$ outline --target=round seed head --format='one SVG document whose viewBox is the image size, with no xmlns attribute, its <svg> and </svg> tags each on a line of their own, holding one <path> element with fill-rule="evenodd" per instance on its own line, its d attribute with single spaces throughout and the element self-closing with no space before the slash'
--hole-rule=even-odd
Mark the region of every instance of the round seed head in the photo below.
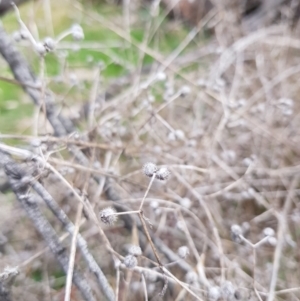
<svg viewBox="0 0 300 301">
<path fill-rule="evenodd" d="M 232 283 L 233 282 L 227 281 L 225 281 L 222 285 L 221 289 L 223 298 L 226 300 L 235 300 L 235 288 Z"/>
<path fill-rule="evenodd" d="M 134 269 L 136 267 L 137 263 L 137 258 L 135 256 L 128 254 L 130 255 L 128 255 L 124 258 L 124 262 L 123 262 L 125 266 L 129 269 Z"/>
<path fill-rule="evenodd" d="M 191 207 L 191 203 L 192 203 L 190 199 L 185 197 L 185 198 L 180 199 L 179 201 L 180 205 L 184 207 L 189 209 Z"/>
<path fill-rule="evenodd" d="M 180 91 L 181 92 L 181 96 L 184 97 L 191 93 L 191 88 L 188 86 L 183 86 Z"/>
<path fill-rule="evenodd" d="M 231 237 L 234 242 L 240 243 L 241 241 L 240 234 L 241 236 L 243 232 L 241 227 L 239 225 L 235 224 L 231 226 Z"/>
<path fill-rule="evenodd" d="M 220 287 L 216 286 L 215 286 L 208 288 L 208 297 L 209 301 L 217 301 L 221 296 L 221 292 Z"/>
<path fill-rule="evenodd" d="M 274 236 L 275 234 L 275 232 L 272 228 L 268 227 L 266 228 L 264 228 L 263 233 L 265 236 Z"/>
<path fill-rule="evenodd" d="M 44 45 L 42 43 L 38 42 L 35 46 L 36 53 L 37 52 L 40 56 L 44 56 L 46 53 L 46 49 Z"/>
<path fill-rule="evenodd" d="M 157 73 L 156 77 L 157 81 L 165 81 L 167 77 L 165 73 L 164 72 L 161 72 Z"/>
<path fill-rule="evenodd" d="M 71 28 L 72 32 L 72 36 L 74 40 L 79 41 L 84 39 L 84 33 L 82 27 L 78 24 L 74 24 Z"/>
<path fill-rule="evenodd" d="M 154 173 L 156 173 L 158 169 L 156 165 L 154 163 L 148 162 L 150 163 L 146 163 L 143 167 L 143 171 L 146 176 L 151 177 L 152 177 Z"/>
<path fill-rule="evenodd" d="M 140 247 L 136 245 L 131 245 L 128 249 L 129 254 L 135 256 L 140 256 L 142 253 L 142 251 Z"/>
<path fill-rule="evenodd" d="M 189 254 L 189 250 L 187 246 L 183 246 L 179 247 L 179 248 L 177 252 L 180 258 L 185 259 Z"/>
<path fill-rule="evenodd" d="M 55 41 L 50 37 L 46 37 L 44 40 L 44 46 L 48 52 L 53 51 L 55 47 Z"/>
<path fill-rule="evenodd" d="M 157 178 L 155 179 L 163 180 L 167 180 L 170 175 L 170 171 L 165 167 L 160 168 L 157 172 L 155 177 Z"/>
<path fill-rule="evenodd" d="M 26 40 L 30 37 L 29 36 L 28 31 L 24 30 L 21 29 L 20 31 L 21 39 Z"/>
<path fill-rule="evenodd" d="M 112 207 L 108 207 L 99 212 L 101 213 L 99 214 L 101 221 L 105 224 L 110 226 L 114 224 L 117 220 L 117 215 L 115 214 L 116 212 L 114 208 Z"/>
<path fill-rule="evenodd" d="M 193 271 L 190 271 L 186 274 L 185 279 L 188 284 L 194 284 L 198 281 L 198 277 L 197 273 Z"/>
<path fill-rule="evenodd" d="M 270 236 L 268 239 L 268 243 L 273 247 L 275 247 L 277 245 L 277 241 L 276 237 Z"/>
</svg>

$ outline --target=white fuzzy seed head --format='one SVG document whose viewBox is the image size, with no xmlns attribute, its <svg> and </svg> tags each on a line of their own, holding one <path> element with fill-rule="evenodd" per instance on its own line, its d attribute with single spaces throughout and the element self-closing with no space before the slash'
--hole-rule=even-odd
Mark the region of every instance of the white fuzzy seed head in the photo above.
<svg viewBox="0 0 300 301">
<path fill-rule="evenodd" d="M 194 284 L 198 281 L 198 277 L 197 273 L 193 271 L 190 271 L 186 274 L 185 279 L 188 284 Z"/>
<path fill-rule="evenodd" d="M 130 269 L 134 269 L 137 265 L 137 258 L 135 256 L 128 254 L 130 255 L 128 255 L 124 258 L 124 262 L 123 262 L 126 267 L 126 268 Z"/>
<path fill-rule="evenodd" d="M 55 48 L 55 41 L 50 37 L 46 37 L 44 40 L 44 46 L 48 52 L 53 51 Z"/>
<path fill-rule="evenodd" d="M 243 233 L 242 229 L 239 225 L 235 224 L 231 226 L 231 237 L 234 242 L 240 243 L 241 241 L 240 235 L 244 234 Z"/>
<path fill-rule="evenodd" d="M 180 91 L 182 97 L 184 97 L 191 93 L 191 88 L 188 86 L 183 86 Z"/>
<path fill-rule="evenodd" d="M 21 39 L 26 40 L 29 38 L 29 34 L 28 31 L 21 29 L 20 31 Z"/>
<path fill-rule="evenodd" d="M 135 256 L 140 256 L 142 253 L 142 251 L 140 247 L 136 245 L 131 245 L 128 249 L 129 254 Z"/>
<path fill-rule="evenodd" d="M 209 287 L 208 292 L 208 297 L 209 301 L 215 301 L 219 300 L 219 299 L 221 296 L 221 291 L 220 287 L 216 286 L 212 286 L 214 287 Z"/>
<path fill-rule="evenodd" d="M 235 300 L 235 288 L 232 283 L 233 282 L 227 281 L 225 281 L 222 285 L 221 289 L 223 298 L 225 300 L 232 301 L 230 300 Z"/>
<path fill-rule="evenodd" d="M 268 243 L 273 247 L 275 247 L 277 245 L 277 241 L 276 237 L 272 236 L 271 236 L 269 237 L 268 238 Z"/>
<path fill-rule="evenodd" d="M 189 254 L 189 250 L 187 246 L 182 246 L 178 248 L 177 254 L 178 254 L 180 258 L 185 259 Z"/>
<path fill-rule="evenodd" d="M 99 213 L 99 214 L 101 221 L 105 224 L 110 226 L 114 224 L 117 220 L 117 215 L 115 215 L 116 211 L 113 207 L 108 207 L 104 209 Z"/>
<path fill-rule="evenodd" d="M 179 200 L 180 205 L 188 209 L 190 208 L 192 203 L 190 199 L 188 198 L 183 198 Z"/>
<path fill-rule="evenodd" d="M 274 236 L 275 235 L 275 231 L 271 228 L 269 227 L 267 227 L 263 229 L 263 234 L 266 236 Z"/>
<path fill-rule="evenodd" d="M 153 163 L 150 162 L 146 163 L 143 167 L 143 172 L 146 176 L 151 177 L 152 177 L 154 173 L 156 173 L 158 169 L 156 165 Z"/>
<path fill-rule="evenodd" d="M 175 130 L 175 134 L 176 138 L 180 140 L 184 140 L 185 139 L 185 135 L 183 131 L 181 130 Z"/>
<path fill-rule="evenodd" d="M 78 24 L 74 24 L 71 28 L 72 32 L 72 36 L 74 40 L 79 41 L 84 39 L 84 33 L 82 27 Z"/>
<path fill-rule="evenodd" d="M 36 52 L 41 56 L 44 56 L 46 53 L 47 52 L 45 47 L 42 43 L 38 42 L 37 44 L 36 42 L 35 48 L 34 46 Z"/>
<path fill-rule="evenodd" d="M 170 171 L 165 167 L 161 167 L 156 173 L 155 178 L 156 176 L 156 179 L 162 180 L 166 180 L 168 179 L 170 175 Z"/>
<path fill-rule="evenodd" d="M 157 73 L 156 77 L 157 81 L 165 81 L 167 77 L 165 73 L 164 72 L 161 72 Z"/>
</svg>

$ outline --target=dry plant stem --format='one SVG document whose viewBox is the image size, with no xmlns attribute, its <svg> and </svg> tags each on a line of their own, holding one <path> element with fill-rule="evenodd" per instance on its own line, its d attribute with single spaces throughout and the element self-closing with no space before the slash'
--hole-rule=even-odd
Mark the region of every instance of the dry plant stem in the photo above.
<svg viewBox="0 0 300 301">
<path fill-rule="evenodd" d="M 99 89 L 100 77 L 100 71 L 101 71 L 100 67 L 97 67 L 95 71 L 95 74 L 92 88 L 91 90 L 89 104 L 90 102 L 88 116 L 88 121 L 89 129 L 92 130 L 94 123 L 94 117 L 95 105 Z"/>
<path fill-rule="evenodd" d="M 278 224 L 277 243 L 274 255 L 272 273 L 268 297 L 267 301 L 273 301 L 274 299 L 275 291 L 280 263 L 283 248 L 284 240 L 284 236 L 288 228 L 287 221 L 287 216 L 291 207 L 294 196 L 294 190 L 299 181 L 299 176 L 296 175 L 293 180 L 290 186 L 289 193 L 286 199 L 283 207 L 282 212 L 276 213 L 277 218 L 278 220 Z"/>
<path fill-rule="evenodd" d="M 143 273 L 141 273 L 142 282 L 144 291 L 144 300 L 147 301 L 148 301 L 147 285 L 145 277 Z"/>
<path fill-rule="evenodd" d="M 116 150 L 116 151 L 121 149 L 121 147 L 116 147 L 98 143 L 88 142 L 72 139 L 71 135 L 63 137 L 43 136 L 36 137 L 36 136 L 21 135 L 11 134 L 2 134 L 1 132 L 0 137 L 2 139 L 15 139 L 29 141 L 38 138 L 40 142 L 56 142 L 61 143 L 64 145 L 72 145 L 70 144 L 81 146 L 94 148 L 98 149 L 109 150 Z"/>
<path fill-rule="evenodd" d="M 27 63 L 16 48 L 12 43 L 10 39 L 5 32 L 2 26 L 0 24 L 0 52 L 3 57 L 9 65 L 14 75 L 15 79 L 19 81 L 23 86 L 28 95 L 29 95 L 37 106 L 40 107 L 42 103 L 40 99 L 40 91 L 35 88 L 30 88 L 27 84 L 31 85 L 40 84 L 33 74 L 29 67 Z M 46 91 L 44 100 L 45 102 L 47 117 L 55 132 L 55 135 L 60 136 L 65 136 L 70 130 L 72 132 L 70 123 L 59 115 L 57 115 L 57 112 L 54 106 L 53 99 L 52 95 L 47 91 Z"/>
<path fill-rule="evenodd" d="M 26 91 L 32 98 L 37 105 L 40 105 L 39 93 L 34 89 L 25 85 L 28 83 L 35 83 L 36 81 L 35 77 L 32 74 L 26 63 L 12 44 L 9 39 L 4 32 L 2 27 L 0 27 L 0 51 L 3 56 L 10 66 L 13 72 L 16 79 L 22 83 Z M 45 101 L 47 116 L 48 119 L 54 129 L 56 136 L 64 136 L 68 133 L 72 132 L 74 129 L 71 123 L 60 115 L 58 116 L 55 108 L 53 104 L 53 99 L 50 93 L 47 90 L 45 97 Z M 87 166 L 87 158 L 73 145 L 70 146 L 70 151 L 76 158 L 80 163 Z M 167 256 L 172 256 L 169 249 L 159 240 L 155 240 L 155 244 L 160 247 L 160 249 L 165 251 L 169 255 Z M 110 196 L 112 196 L 112 188 L 106 190 L 106 193 Z M 98 177 L 94 176 L 97 182 L 100 181 Z M 101 234 L 101 228 L 98 223 L 98 227 Z M 115 197 L 111 199 L 119 199 L 119 197 Z M 95 216 L 93 216 L 94 221 L 97 220 Z"/>
<path fill-rule="evenodd" d="M 26 260 L 25 261 L 21 261 L 23 262 L 17 266 L 21 269 L 25 267 L 31 263 L 39 257 L 43 255 L 45 253 L 49 251 L 49 249 L 50 248 L 46 247 L 45 248 L 36 253 L 32 256 Z M 64 233 L 63 235 L 59 237 L 59 241 L 61 242 L 63 241 L 71 235 L 68 233 Z"/>
<path fill-rule="evenodd" d="M 68 269 L 66 285 L 65 292 L 65 296 L 64 301 L 70 301 L 71 292 L 72 282 L 74 267 L 76 251 L 76 245 L 77 237 L 79 230 L 81 217 L 83 208 L 83 204 L 79 202 L 76 216 L 75 227 L 73 234 L 70 253 Z"/>
<path fill-rule="evenodd" d="M 119 266 L 117 267 L 116 268 L 116 281 L 115 296 L 115 301 L 119 301 L 119 294 L 120 278 L 120 270 Z"/>
<path fill-rule="evenodd" d="M 202 260 L 201 259 L 198 252 L 194 242 L 189 231 L 183 216 L 180 210 L 178 210 L 178 213 L 180 217 L 180 219 L 183 224 L 184 232 L 187 238 L 189 244 L 198 263 Z"/>
<path fill-rule="evenodd" d="M 112 215 L 116 216 L 125 215 L 136 214 L 140 213 L 140 210 L 136 211 L 133 211 L 119 212 L 106 215 L 108 217 Z"/>
<path fill-rule="evenodd" d="M 3 28 L 0 24 L 0 52 L 9 65 L 16 79 L 23 83 L 35 83 L 36 79 L 33 75 L 28 65 L 18 51 L 13 45 L 3 29 Z M 69 120 L 62 117 L 57 111 L 54 105 L 53 98 L 50 92 L 46 91 L 45 96 L 45 101 L 47 117 L 55 132 L 55 136 L 65 136 L 69 133 L 74 131 L 73 124 Z M 89 165 L 89 161 L 85 155 L 74 145 L 69 145 L 69 150 L 80 164 L 87 166 Z M 33 99 L 34 103 L 38 106 L 40 105 L 40 93 L 36 90 L 28 87 L 24 87 L 29 96 Z M 98 228 L 107 245 L 110 245 L 103 231 L 98 223 Z M 66 183 L 65 179 L 49 165 L 48 167 L 65 183 Z M 67 185 L 74 193 L 77 198 L 81 200 L 80 196 L 74 190 L 72 186 L 67 183 Z M 102 180 L 95 175 L 92 176 L 98 184 Z M 106 193 L 113 191 L 111 186 L 110 189 L 106 189 Z M 98 222 L 95 214 L 93 214 L 93 219 Z"/>
<path fill-rule="evenodd" d="M 16 16 L 19 24 L 23 31 L 24 30 L 28 35 L 29 39 L 33 46 L 34 45 L 35 47 L 36 43 L 36 42 L 30 31 L 28 29 L 24 22 L 23 22 L 21 18 L 20 13 L 16 5 L 13 2 L 11 3 L 15 11 Z"/>
<path fill-rule="evenodd" d="M 46 86 L 45 81 L 45 60 L 43 56 L 41 56 L 40 59 L 40 73 L 41 89 L 41 93 L 40 98 L 42 103 L 41 106 L 42 110 L 44 114 L 43 119 L 44 117 L 44 123 L 43 127 L 46 128 L 47 119 L 47 115 L 45 99 Z M 39 128 L 37 124 L 37 129 Z M 35 132 L 38 133 L 38 131 Z"/>
<path fill-rule="evenodd" d="M 199 203 L 204 210 L 207 217 L 210 223 L 215 239 L 217 247 L 219 252 L 220 258 L 221 276 L 223 282 L 225 279 L 225 271 L 224 254 L 222 245 L 219 233 L 214 220 L 210 211 L 205 202 L 201 196 L 184 178 L 180 176 L 177 172 L 173 171 L 173 172 L 181 183 L 189 189 L 190 191 L 194 196 L 194 197 L 198 199 Z"/>
<path fill-rule="evenodd" d="M 103 293 L 110 301 L 114 300 L 114 294 L 112 289 L 106 278 L 93 256 L 89 251 L 87 247 L 87 243 L 79 233 L 77 236 L 77 244 L 90 270 L 96 277 L 98 284 L 101 289 Z M 65 214 L 63 210 L 61 210 L 59 206 L 52 197 L 43 187 L 39 182 L 35 181 L 32 184 L 33 189 L 39 194 L 46 203 L 50 209 L 54 214 L 61 222 L 69 233 L 74 236 L 75 227 Z"/>
<path fill-rule="evenodd" d="M 260 301 L 262 301 L 261 297 L 258 292 L 256 288 L 256 248 L 253 248 L 253 288 L 255 293 L 259 300 Z"/>
<path fill-rule="evenodd" d="M 163 266 L 162 264 L 156 248 L 152 240 L 149 232 L 143 215 L 143 211 L 141 210 L 139 213 L 139 217 L 141 221 L 143 229 L 150 244 L 155 256 L 158 263 L 159 267 L 162 272 L 162 273 L 164 276 L 164 281 L 165 283 L 163 288 L 160 294 L 162 296 L 164 296 L 165 293 L 167 288 L 168 283 L 168 279 L 165 275 L 164 271 Z"/>
<path fill-rule="evenodd" d="M 161 279 L 165 279 L 166 276 L 168 280 L 168 281 L 172 283 L 176 283 L 184 289 L 193 296 L 197 300 L 204 301 L 196 295 L 185 282 L 181 281 L 170 272 L 164 267 L 165 274 L 162 274 L 152 269 L 141 267 L 136 267 L 135 270 L 141 273 L 142 272 L 147 272 L 152 274 L 160 278 Z M 152 264 L 157 266 L 158 265 L 157 262 L 155 262 L 151 261 Z M 200 289 L 199 291 L 203 292 L 205 291 Z"/>
<path fill-rule="evenodd" d="M 145 199 L 147 196 L 152 185 L 155 178 L 155 174 L 156 176 L 155 172 L 151 178 L 151 180 L 145 193 L 140 205 L 139 210 L 141 213 L 145 200 Z"/>
<path fill-rule="evenodd" d="M 66 253 L 66 249 L 61 245 L 57 236 L 53 228 L 40 211 L 38 207 L 36 197 L 29 192 L 29 186 L 27 182 L 23 183 L 19 180 L 22 179 L 22 171 L 16 163 L 12 160 L 5 153 L 1 152 L 1 165 L 5 166 L 5 171 L 10 183 L 12 189 L 21 204 L 39 232 L 42 236 L 47 244 L 50 248 L 66 273 L 68 270 L 68 257 Z M 78 271 L 74 270 L 73 281 L 80 291 L 83 297 L 87 301 L 95 301 L 89 285 Z"/>
<path fill-rule="evenodd" d="M 113 291 L 108 282 L 105 276 L 98 265 L 93 257 L 90 253 L 87 248 L 87 243 L 80 234 L 77 237 L 77 244 L 81 251 L 84 258 L 88 265 L 90 270 L 94 273 L 97 279 L 99 286 L 106 297 L 111 301 L 115 299 Z M 30 183 L 32 187 L 42 198 L 45 202 L 49 208 L 60 221 L 71 235 L 74 235 L 75 228 L 64 212 L 58 205 L 49 193 L 44 188 L 41 184 L 31 177 L 29 177 Z M 18 156 L 25 160 L 29 160 L 33 158 L 33 154 L 29 152 L 24 150 L 20 150 L 7 146 L 6 148 L 0 143 L 0 149 L 10 153 Z M 84 204 L 81 198 L 71 185 L 50 165 L 38 157 L 35 158 L 40 161 L 39 162 L 47 168 L 47 167 L 55 173 L 72 191 L 79 198 L 81 203 Z M 107 240 L 103 232 L 103 236 L 106 242 Z"/>
<path fill-rule="evenodd" d="M 16 80 L 1 76 L 0 77 L 0 81 L 8 82 L 9 83 L 23 87 L 25 86 L 26 88 L 26 86 L 34 89 L 41 90 L 41 89 L 40 85 L 34 85 L 28 84 L 24 84 Z"/>
<path fill-rule="evenodd" d="M 198 300 L 200 301 L 204 301 L 198 296 L 191 290 L 190 289 L 186 284 L 178 280 L 172 273 L 167 270 L 168 269 L 163 268 L 163 269 L 165 273 L 166 274 L 171 278 L 185 289 L 193 296 Z"/>
</svg>

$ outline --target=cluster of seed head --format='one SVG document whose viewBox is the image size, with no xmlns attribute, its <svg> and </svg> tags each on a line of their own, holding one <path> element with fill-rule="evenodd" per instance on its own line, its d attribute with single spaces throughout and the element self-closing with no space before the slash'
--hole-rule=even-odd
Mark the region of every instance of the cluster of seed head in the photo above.
<svg viewBox="0 0 300 301">
<path fill-rule="evenodd" d="M 43 56 L 48 52 L 54 51 L 56 45 L 58 41 L 50 37 L 46 37 L 43 42 L 35 41 L 33 37 L 31 35 L 28 29 L 24 28 L 23 30 L 23 28 L 18 31 L 15 31 L 13 35 L 14 41 L 18 42 L 21 40 L 31 40 L 32 43 L 35 51 L 41 56 Z M 84 39 L 84 34 L 83 30 L 81 26 L 77 24 L 74 24 L 71 28 L 62 34 L 64 36 L 67 34 L 71 34 L 74 40 L 79 41 Z"/>
<path fill-rule="evenodd" d="M 248 223 L 243 223 L 242 227 L 236 224 L 232 225 L 231 228 L 231 237 L 233 241 L 237 243 L 241 243 L 243 239 L 245 230 L 246 230 L 249 225 L 246 224 Z M 264 228 L 263 232 L 264 238 L 259 242 L 256 244 L 267 242 L 272 246 L 276 246 L 277 242 L 277 240 L 275 236 L 275 232 L 272 228 L 268 227 L 266 228 Z"/>
<path fill-rule="evenodd" d="M 126 255 L 123 262 L 126 267 L 126 268 L 130 269 L 134 269 L 137 265 L 138 261 L 137 260 L 137 256 L 140 256 L 142 253 L 142 251 L 140 247 L 136 245 L 131 245 L 128 249 L 128 255 Z"/>
<path fill-rule="evenodd" d="M 143 171 L 146 176 L 151 177 L 155 176 L 156 179 L 161 180 L 166 180 L 168 179 L 170 175 L 170 171 L 165 167 L 158 168 L 154 163 L 146 163 L 143 167 Z"/>
<path fill-rule="evenodd" d="M 112 207 L 108 207 L 104 209 L 99 213 L 100 220 L 105 224 L 110 226 L 114 224 L 117 220 L 116 210 Z"/>
<path fill-rule="evenodd" d="M 275 232 L 272 228 L 268 227 L 266 228 L 264 228 L 263 233 L 265 237 L 268 237 L 268 239 L 267 239 L 269 244 L 274 247 L 275 245 L 276 247 L 277 241 L 277 240 L 275 236 Z"/>
</svg>

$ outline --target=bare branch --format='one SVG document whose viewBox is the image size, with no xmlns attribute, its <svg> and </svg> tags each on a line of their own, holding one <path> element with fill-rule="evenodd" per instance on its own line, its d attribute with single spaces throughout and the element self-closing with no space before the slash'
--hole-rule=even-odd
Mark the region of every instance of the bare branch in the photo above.
<svg viewBox="0 0 300 301">
<path fill-rule="evenodd" d="M 59 262 L 66 274 L 67 272 L 69 259 L 66 253 L 66 249 L 62 246 L 56 233 L 50 224 L 39 209 L 36 200 L 36 196 L 29 192 L 29 184 L 26 180 L 24 171 L 7 155 L 1 151 L 1 164 L 5 167 L 5 172 L 9 180 L 11 187 L 17 198 L 25 210 L 28 216 L 32 221 L 34 223 L 35 227 L 41 235 Z M 73 280 L 76 286 L 77 286 L 83 297 L 87 301 L 94 301 L 95 299 L 93 296 L 90 285 L 78 271 L 74 269 Z"/>
</svg>

